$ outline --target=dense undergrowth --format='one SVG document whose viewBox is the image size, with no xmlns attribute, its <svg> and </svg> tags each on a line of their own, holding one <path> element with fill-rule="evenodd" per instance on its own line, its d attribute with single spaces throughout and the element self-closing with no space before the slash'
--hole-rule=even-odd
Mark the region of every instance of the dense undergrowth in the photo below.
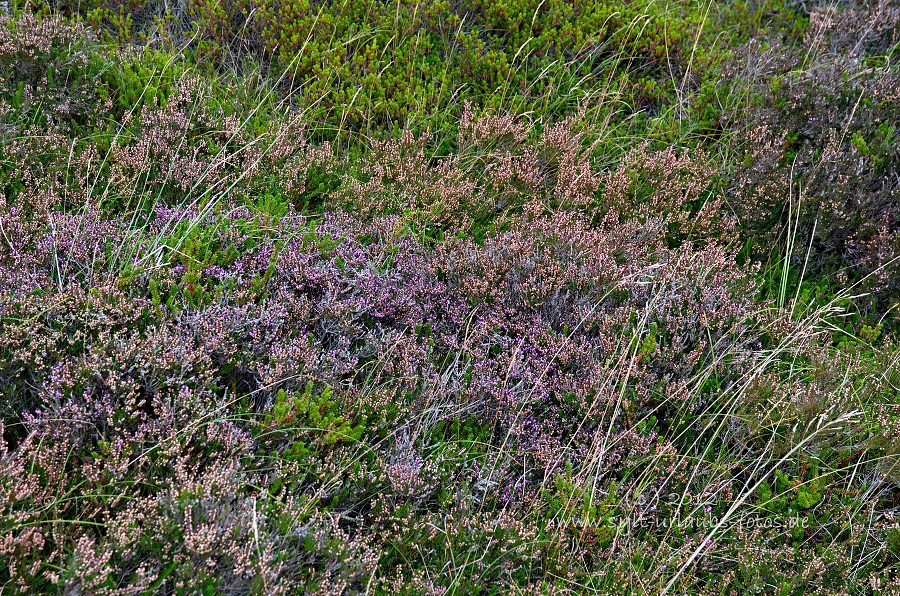
<svg viewBox="0 0 900 596">
<path fill-rule="evenodd" d="M 897 347 L 900 77 L 896 62 L 900 8 L 896 3 L 627 3 L 497 0 L 462 2 L 92 2 L 10 3 L 0 30 L 0 592 L 13 594 L 376 593 L 892 594 L 900 592 L 900 452 Z"/>
</svg>

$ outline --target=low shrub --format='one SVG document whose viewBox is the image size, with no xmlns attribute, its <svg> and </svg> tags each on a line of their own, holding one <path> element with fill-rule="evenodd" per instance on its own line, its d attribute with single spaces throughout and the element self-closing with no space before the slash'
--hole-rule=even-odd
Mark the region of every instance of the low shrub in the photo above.
<svg viewBox="0 0 900 596">
<path fill-rule="evenodd" d="M 889 58 L 898 41 L 896 27 L 900 13 L 891 3 L 883 2 L 836 7 L 815 7 L 810 14 L 811 24 L 801 45 L 792 48 L 774 40 L 751 42 L 740 55 L 749 65 L 741 68 L 750 82 L 748 99 L 731 120 L 746 131 L 746 142 L 731 178 L 733 207 L 739 215 L 742 229 L 759 241 L 763 251 L 772 251 L 776 263 L 787 253 L 791 269 L 816 279 L 831 277 L 835 287 L 855 286 L 860 292 L 872 292 L 876 299 L 875 312 L 881 314 L 896 301 L 898 285 L 896 232 L 900 181 L 894 174 L 899 167 L 895 128 L 900 118 L 900 76 Z"/>
</svg>

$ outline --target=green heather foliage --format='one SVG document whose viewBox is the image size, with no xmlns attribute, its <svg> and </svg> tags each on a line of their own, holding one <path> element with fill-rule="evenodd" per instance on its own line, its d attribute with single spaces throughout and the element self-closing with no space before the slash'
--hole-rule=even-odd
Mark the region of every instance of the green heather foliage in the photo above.
<svg viewBox="0 0 900 596">
<path fill-rule="evenodd" d="M 341 1 L 11 1 L 0 19 L 0 594 L 834 594 L 900 594 L 900 352 L 896 308 L 900 293 L 900 163 L 898 159 L 900 6 L 896 0 L 827 3 L 766 0 L 730 3 L 578 0 Z"/>
</svg>

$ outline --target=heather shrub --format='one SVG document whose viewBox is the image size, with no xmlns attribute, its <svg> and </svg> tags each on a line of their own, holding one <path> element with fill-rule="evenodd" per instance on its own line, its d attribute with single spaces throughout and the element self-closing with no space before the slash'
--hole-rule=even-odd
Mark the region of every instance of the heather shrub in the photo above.
<svg viewBox="0 0 900 596">
<path fill-rule="evenodd" d="M 87 118 L 96 110 L 99 102 L 94 83 L 99 76 L 103 65 L 96 53 L 92 51 L 91 34 L 81 25 L 66 21 L 58 16 L 39 18 L 29 12 L 16 19 L 0 16 L 0 82 L 3 90 L 3 104 L 4 120 L 21 119 L 28 115 L 42 123 L 64 128 L 84 126 L 88 124 Z"/>
<path fill-rule="evenodd" d="M 45 72 L 69 82 L 68 88 L 57 88 L 43 84 L 36 117 L 25 117 L 26 106 L 4 111 L 2 161 L 3 207 L 14 232 L 4 248 L 19 250 L 37 241 L 48 218 L 72 224 L 71 215 L 89 212 L 129 212 L 132 216 L 129 226 L 148 223 L 157 207 L 187 206 L 185 213 L 210 213 L 223 196 L 280 216 L 288 203 L 320 209 L 321 197 L 342 162 L 326 144 L 313 147 L 304 141 L 304 124 L 264 88 L 251 91 L 253 79 L 242 85 L 227 79 L 209 80 L 191 72 L 173 56 L 149 50 L 138 56 L 111 56 L 94 49 L 91 60 L 105 62 L 105 70 L 99 73 L 85 70 L 54 75 L 53 66 Z M 12 29 L 24 37 L 47 38 L 46 46 L 82 47 L 90 41 L 81 28 L 25 14 Z M 29 88 L 16 45 L 10 42 L 5 57 L 15 67 L 8 76 L 10 89 Z M 72 103 L 72 88 L 90 91 L 84 112 L 64 111 L 51 118 L 55 103 Z M 155 230 L 161 242 L 173 230 L 161 229 Z M 49 230 L 50 235 L 58 237 L 62 231 Z M 80 238 L 77 223 L 73 240 Z M 6 95 L 15 101 L 15 90 Z M 223 99 L 223 89 L 231 92 Z"/>
<path fill-rule="evenodd" d="M 552 211 L 575 212 L 588 216 L 595 227 L 628 222 L 645 226 L 648 237 L 664 232 L 667 244 L 674 247 L 683 242 L 719 238 L 733 226 L 733 220 L 722 212 L 712 172 L 703 153 L 691 156 L 672 147 L 656 152 L 645 146 L 630 150 L 613 168 L 599 169 L 592 156 L 596 146 L 580 126 L 577 115 L 559 122 L 545 122 L 539 135 L 535 135 L 529 121 L 506 114 L 479 113 L 469 103 L 464 110 L 459 134 L 454 143 L 459 151 L 445 155 L 436 154 L 427 135 L 416 136 L 408 130 L 396 139 L 374 143 L 371 152 L 344 175 L 344 184 L 333 193 L 330 208 L 338 208 L 366 216 L 395 214 L 418 235 L 434 240 L 463 235 L 482 238 L 489 229 L 506 229 L 519 220 Z"/>
<path fill-rule="evenodd" d="M 893 174 L 899 168 L 894 126 L 898 119 L 898 74 L 888 57 L 896 43 L 897 7 L 888 2 L 813 8 L 803 44 L 795 47 L 773 40 L 752 42 L 740 56 L 752 65 L 742 69 L 750 84 L 748 100 L 731 120 L 747 132 L 747 138 L 731 178 L 733 207 L 741 219 L 742 228 L 759 240 L 762 250 L 772 251 L 774 261 L 783 257 L 793 271 L 815 277 L 830 276 L 838 286 L 857 283 L 860 290 L 874 292 L 879 313 L 892 304 L 897 294 L 896 249 L 895 241 L 898 181 Z"/>
</svg>

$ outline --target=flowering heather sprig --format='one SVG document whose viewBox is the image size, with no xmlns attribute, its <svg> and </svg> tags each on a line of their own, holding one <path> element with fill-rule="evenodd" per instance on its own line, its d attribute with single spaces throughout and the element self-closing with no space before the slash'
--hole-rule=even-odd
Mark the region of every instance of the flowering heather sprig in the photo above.
<svg viewBox="0 0 900 596">
<path fill-rule="evenodd" d="M 37 108 L 39 118 L 66 131 L 71 131 L 73 123 L 84 124 L 91 115 L 108 107 L 98 98 L 90 77 L 89 52 L 93 41 L 91 33 L 81 23 L 74 23 L 57 15 L 38 17 L 27 8 L 14 18 L 5 13 L 0 14 L 0 87 L 4 92 L 4 104 L 10 98 L 16 98 L 17 109 L 6 113 L 10 117 L 26 114 Z"/>
</svg>

